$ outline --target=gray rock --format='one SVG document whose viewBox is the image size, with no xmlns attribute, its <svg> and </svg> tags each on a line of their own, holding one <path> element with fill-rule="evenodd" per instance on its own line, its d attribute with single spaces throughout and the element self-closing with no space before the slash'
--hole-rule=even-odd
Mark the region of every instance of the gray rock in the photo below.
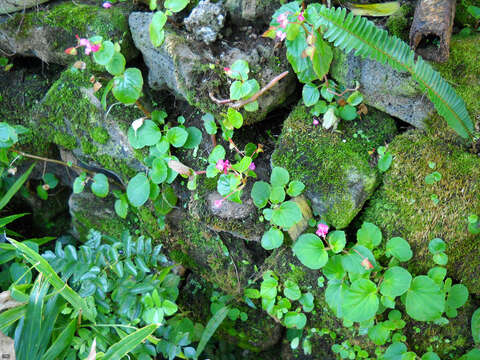
<svg viewBox="0 0 480 360">
<path fill-rule="evenodd" d="M 434 111 L 434 107 L 425 94 L 421 92 L 417 84 L 408 73 L 402 73 L 394 70 L 390 67 L 368 59 L 363 59 L 354 55 L 353 52 L 347 55 L 336 48 L 334 51 L 334 59 L 331 69 L 331 74 L 334 79 L 347 86 L 354 86 L 356 80 L 360 83 L 360 90 L 364 97 L 364 103 L 398 118 L 416 127 L 422 128 L 426 127 L 424 122 Z"/>
<path fill-rule="evenodd" d="M 3 14 L 7 14 L 18 11 L 23 11 L 23 10 L 38 6 L 49 1 L 50 0 L 0 0 L 0 15 Z"/>
<path fill-rule="evenodd" d="M 77 44 L 76 35 L 87 38 L 96 35 L 121 43 L 123 55 L 129 60 L 133 58 L 137 52 L 132 43 L 126 18 L 129 10 L 125 7 L 114 7 L 110 9 L 104 9 L 99 6 L 80 4 L 66 3 L 59 3 L 47 10 L 20 13 L 0 19 L 0 50 L 8 54 L 15 54 L 30 57 L 35 56 L 47 63 L 54 63 L 64 65 L 70 64 L 77 60 L 84 60 L 92 69 L 93 63 L 79 48 L 77 56 L 67 55 L 64 50 Z M 102 69 L 97 66 L 98 70 Z"/>
<path fill-rule="evenodd" d="M 266 85 L 272 78 L 290 68 L 284 54 L 278 54 L 270 40 L 262 38 L 249 38 L 245 40 L 244 50 L 233 47 L 224 41 L 208 46 L 204 44 L 186 39 L 185 35 L 170 28 L 165 28 L 165 40 L 162 46 L 155 48 L 151 43 L 148 29 L 153 15 L 149 13 L 134 12 L 128 17 L 133 39 L 137 48 L 142 52 L 145 63 L 149 69 L 148 80 L 149 86 L 155 90 L 167 89 L 171 91 L 177 96 L 186 100 L 192 105 L 206 112 L 213 112 L 218 114 L 226 108 L 215 105 L 209 97 L 209 93 L 228 95 L 230 83 L 223 71 L 223 66 L 230 66 L 236 59 L 244 59 L 248 61 L 250 66 L 250 77 L 257 79 L 261 87 Z M 292 72 L 259 99 L 259 110 L 254 113 L 248 113 L 244 115 L 244 123 L 249 124 L 263 120 L 270 111 L 283 104 L 290 94 L 295 90 L 296 78 Z M 217 66 L 212 65 L 218 63 L 220 58 L 221 63 Z"/>
<path fill-rule="evenodd" d="M 269 22 L 274 11 L 278 9 L 284 2 L 280 0 L 226 0 L 225 6 L 231 18 L 233 23 L 237 24 L 252 21 L 259 21 L 265 23 Z"/>
<path fill-rule="evenodd" d="M 195 39 L 199 41 L 202 41 L 206 44 L 213 43 L 219 35 L 220 31 L 223 27 L 225 19 L 225 11 L 222 2 L 216 3 L 210 3 L 210 0 L 201 0 L 198 4 L 192 11 L 191 13 L 184 21 L 187 30 L 193 34 Z"/>
<path fill-rule="evenodd" d="M 256 210 L 252 200 L 248 199 L 241 204 L 230 201 L 222 201 L 221 205 L 217 207 L 215 204 L 216 201 L 220 201 L 224 198 L 217 192 L 215 192 L 208 195 L 207 198 L 209 209 L 212 214 L 220 218 L 229 219 L 237 219 L 239 220 L 247 218 L 253 211 L 253 214 Z"/>
</svg>

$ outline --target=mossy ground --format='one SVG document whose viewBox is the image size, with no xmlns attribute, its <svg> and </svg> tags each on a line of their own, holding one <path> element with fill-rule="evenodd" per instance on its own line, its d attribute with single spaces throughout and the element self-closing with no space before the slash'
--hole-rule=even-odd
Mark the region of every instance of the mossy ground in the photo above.
<svg viewBox="0 0 480 360">
<path fill-rule="evenodd" d="M 409 36 L 409 31 L 412 20 L 414 9 L 412 5 L 408 3 L 401 6 L 398 12 L 392 15 L 387 19 L 386 26 L 390 34 L 396 36 L 404 41 L 408 42 Z"/>
<path fill-rule="evenodd" d="M 447 267 L 451 276 L 458 281 L 462 281 L 472 293 L 480 294 L 480 282 L 478 276 L 480 269 L 480 237 L 469 234 L 467 230 L 467 217 L 471 214 L 480 214 L 480 181 L 480 157 L 464 152 L 455 146 L 446 144 L 442 141 L 425 136 L 420 130 L 408 132 L 396 138 L 390 145 L 389 150 L 394 156 L 393 164 L 384 177 L 384 184 L 375 194 L 364 214 L 363 219 L 377 224 L 383 231 L 385 237 L 400 236 L 406 239 L 412 246 L 416 260 L 411 270 L 416 273 L 423 273 L 434 264 L 428 250 L 428 242 L 436 237 L 442 238 L 447 244 L 447 253 L 449 260 Z M 432 185 L 425 184 L 425 176 L 437 170 L 442 176 L 440 181 Z M 440 202 L 435 204 L 430 197 L 434 194 L 438 196 Z M 429 168 L 429 162 L 435 162 L 436 166 L 434 170 Z"/>
<path fill-rule="evenodd" d="M 357 204 L 350 194 L 348 176 L 352 173 L 358 174 L 363 179 L 365 198 L 370 195 L 377 184 L 377 171 L 370 161 L 370 151 L 392 138 L 396 131 L 395 125 L 392 119 L 384 115 L 380 115 L 374 111 L 363 120 L 357 120 L 351 123 L 343 122 L 339 128 L 339 132 L 326 131 L 319 125 L 315 127 L 312 123 L 312 117 L 303 105 L 298 105 L 292 112 L 284 124 L 279 144 L 272 156 L 272 163 L 276 166 L 285 167 L 289 172 L 292 179 L 300 180 L 305 183 L 309 197 L 309 191 L 313 191 L 320 196 L 330 199 L 336 199 L 334 204 L 322 214 L 329 223 L 338 228 L 346 227 L 360 209 L 362 204 Z"/>
</svg>

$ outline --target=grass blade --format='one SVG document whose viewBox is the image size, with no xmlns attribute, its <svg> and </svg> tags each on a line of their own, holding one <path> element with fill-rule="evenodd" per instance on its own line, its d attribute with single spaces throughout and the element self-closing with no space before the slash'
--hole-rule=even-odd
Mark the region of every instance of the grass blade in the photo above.
<svg viewBox="0 0 480 360">
<path fill-rule="evenodd" d="M 156 324 L 152 324 L 137 330 L 121 340 L 110 347 L 102 359 L 103 360 L 116 360 L 120 359 L 142 342 L 149 336 L 160 326 Z"/>
<path fill-rule="evenodd" d="M 22 217 L 28 214 L 29 213 L 21 213 L 23 214 L 18 214 L 9 216 L 2 218 L 0 218 L 0 228 L 1 228 L 14 221 L 17 219 Z"/>
<path fill-rule="evenodd" d="M 1 313 L 0 314 L 0 331 L 5 333 L 8 327 L 15 323 L 17 321 L 25 315 L 27 306 L 26 304 L 13 308 L 5 311 Z"/>
<path fill-rule="evenodd" d="M 206 326 L 199 343 L 196 352 L 196 360 L 200 356 L 208 342 L 218 328 L 224 320 L 227 315 L 230 309 L 227 305 L 216 312 L 209 321 Z"/>
<path fill-rule="evenodd" d="M 81 311 L 83 315 L 89 320 L 93 322 L 95 321 L 95 309 L 88 308 L 86 301 L 66 284 L 57 274 L 46 260 L 33 250 L 24 244 L 9 238 L 7 239 L 14 247 L 20 251 L 27 261 L 33 265 L 37 270 L 44 275 L 47 280 L 59 293 L 63 298 L 73 306 L 76 310 Z"/>
<path fill-rule="evenodd" d="M 65 328 L 59 335 L 53 343 L 42 357 L 41 360 L 56 360 L 62 351 L 68 346 L 69 346 L 73 338 L 74 334 L 76 330 L 76 326 L 77 320 L 73 319 Z"/>
<path fill-rule="evenodd" d="M 10 200 L 27 180 L 35 165 L 35 163 L 34 162 L 24 174 L 22 174 L 8 190 L 6 194 L 0 200 L 0 210 L 4 208 Z"/>
</svg>

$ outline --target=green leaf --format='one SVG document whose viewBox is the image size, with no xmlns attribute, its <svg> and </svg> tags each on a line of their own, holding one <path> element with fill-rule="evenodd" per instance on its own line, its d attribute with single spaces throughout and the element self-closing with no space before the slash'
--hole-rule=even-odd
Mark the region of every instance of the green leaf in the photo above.
<svg viewBox="0 0 480 360">
<path fill-rule="evenodd" d="M 312 60 L 313 69 L 318 79 L 322 79 L 328 72 L 333 58 L 333 53 L 328 43 L 323 40 L 320 36 L 316 36 L 315 49 Z"/>
<path fill-rule="evenodd" d="M 139 207 L 143 205 L 148 199 L 150 194 L 150 183 L 147 177 L 144 173 L 139 173 L 133 177 L 129 182 L 127 188 L 127 197 L 131 204 L 135 207 Z"/>
<path fill-rule="evenodd" d="M 358 91 L 354 91 L 347 99 L 347 103 L 348 103 L 353 106 L 356 106 L 360 104 L 363 100 L 363 95 Z"/>
<path fill-rule="evenodd" d="M 402 267 L 395 266 L 388 269 L 384 274 L 384 278 L 380 286 L 380 292 L 384 295 L 389 297 L 394 298 L 403 294 L 410 288 L 412 277 L 410 273 Z"/>
<path fill-rule="evenodd" d="M 467 302 L 469 293 L 467 288 L 465 285 L 461 284 L 454 284 L 448 293 L 447 300 L 447 305 L 452 308 L 456 309 L 461 307 Z"/>
<path fill-rule="evenodd" d="M 256 207 L 261 208 L 265 207 L 267 205 L 269 197 L 270 197 L 271 190 L 271 186 L 267 183 L 263 181 L 258 181 L 254 183 L 254 184 L 251 191 L 251 197 Z"/>
<path fill-rule="evenodd" d="M 208 342 L 218 328 L 224 320 L 230 310 L 227 305 L 216 312 L 208 322 L 203 332 L 199 343 L 197 347 L 195 360 L 200 356 Z"/>
<path fill-rule="evenodd" d="M 13 196 L 17 193 L 25 182 L 35 166 L 35 163 L 28 168 L 26 172 L 19 177 L 7 191 L 4 196 L 0 199 L 0 210 L 4 208 L 8 203 Z"/>
<path fill-rule="evenodd" d="M 127 135 L 131 146 L 135 149 L 140 149 L 146 146 L 152 146 L 157 144 L 160 140 L 162 135 L 160 130 L 156 123 L 151 120 L 144 120 L 143 124 L 138 128 L 136 132 L 132 126 L 128 129 Z"/>
<path fill-rule="evenodd" d="M 42 185 L 38 185 L 36 188 L 37 195 L 40 199 L 45 200 L 49 199 L 48 198 L 48 192 L 44 189 Z"/>
<path fill-rule="evenodd" d="M 377 166 L 380 171 L 382 172 L 386 172 L 390 167 L 393 160 L 393 157 L 391 153 L 387 152 L 379 158 Z"/>
<path fill-rule="evenodd" d="M 283 242 L 284 236 L 282 231 L 273 227 L 262 235 L 261 244 L 264 249 L 268 250 L 272 250 L 281 246 Z"/>
<path fill-rule="evenodd" d="M 298 36 L 293 40 L 289 40 L 287 39 L 285 43 L 287 48 L 287 58 L 291 65 L 297 75 L 299 81 L 303 83 L 308 83 L 313 81 L 318 78 L 314 71 L 311 60 L 307 57 L 301 56 L 308 45 L 306 42 L 306 36 Z M 302 28 L 301 33 L 304 34 L 304 30 Z"/>
<path fill-rule="evenodd" d="M 327 238 L 328 243 L 329 243 L 332 248 L 333 253 L 340 253 L 344 248 L 346 244 L 346 236 L 344 231 L 340 231 L 336 231 L 330 232 Z"/>
<path fill-rule="evenodd" d="M 232 77 L 236 79 L 245 81 L 248 80 L 249 66 L 247 62 L 247 61 L 240 59 L 238 60 L 237 60 L 232 64 L 231 69 Z"/>
<path fill-rule="evenodd" d="M 210 135 L 213 135 L 217 133 L 217 127 L 214 116 L 210 113 L 208 113 L 204 115 L 203 114 L 202 118 L 206 132 Z"/>
<path fill-rule="evenodd" d="M 153 16 L 149 28 L 150 40 L 154 47 L 158 47 L 162 45 L 165 39 L 165 35 L 164 26 L 167 20 L 167 16 L 161 11 L 157 11 Z"/>
<path fill-rule="evenodd" d="M 2 228 L 12 222 L 24 216 L 28 215 L 28 213 L 24 213 L 20 214 L 17 214 L 4 217 L 0 218 L 0 228 Z"/>
<path fill-rule="evenodd" d="M 466 10 L 471 15 L 477 20 L 479 20 L 480 18 L 480 7 L 471 5 L 469 5 Z"/>
<path fill-rule="evenodd" d="M 347 105 L 339 107 L 339 115 L 342 119 L 347 121 L 351 121 L 357 118 L 358 114 L 357 116 L 356 108 L 354 106 L 347 104 Z"/>
<path fill-rule="evenodd" d="M 93 52 L 93 57 L 96 63 L 100 65 L 105 66 L 110 62 L 113 57 L 115 52 L 114 45 L 111 41 L 103 41 L 101 46 L 99 50 L 97 52 Z"/>
<path fill-rule="evenodd" d="M 309 312 L 313 311 L 314 307 L 314 296 L 309 292 L 305 293 L 304 293 L 299 300 L 300 303 L 302 304 L 304 312 Z"/>
<path fill-rule="evenodd" d="M 426 352 L 421 358 L 421 360 L 441 360 L 439 356 L 436 353 L 432 352 Z"/>
<path fill-rule="evenodd" d="M 108 350 L 102 358 L 102 360 L 115 360 L 123 358 L 124 356 L 146 340 L 159 326 L 159 324 L 151 324 L 139 329 L 125 337 L 124 337 L 118 342 L 110 346 Z"/>
<path fill-rule="evenodd" d="M 352 284 L 344 293 L 342 307 L 344 318 L 356 322 L 360 322 L 368 320 L 375 316 L 379 306 L 379 300 L 377 294 L 377 287 L 372 281 L 365 279 L 358 279 L 352 283 Z"/>
<path fill-rule="evenodd" d="M 298 258 L 302 264 L 309 268 L 314 270 L 319 269 L 326 265 L 328 260 L 328 256 L 327 252 L 324 247 L 324 244 L 321 238 L 313 234 L 302 234 L 295 242 L 292 249 L 294 253 Z"/>
<path fill-rule="evenodd" d="M 192 149 L 196 147 L 201 143 L 202 139 L 202 133 L 198 128 L 191 126 L 193 127 L 188 127 L 186 130 L 188 134 L 187 141 L 183 144 L 183 148 L 188 149 Z"/>
<path fill-rule="evenodd" d="M 227 129 L 233 130 L 233 128 L 237 128 L 238 129 L 242 126 L 243 122 L 243 117 L 240 112 L 230 107 L 229 107 L 227 112 L 227 116 L 226 125 Z"/>
<path fill-rule="evenodd" d="M 446 268 L 442 267 L 433 267 L 435 268 L 431 268 L 428 272 L 428 277 L 429 277 L 433 280 L 440 286 L 443 286 L 443 281 L 445 277 L 447 272 Z"/>
<path fill-rule="evenodd" d="M 108 64 L 106 65 L 106 69 L 110 74 L 115 75 L 120 75 L 124 72 L 126 63 L 125 57 L 119 52 L 115 52 L 112 58 Z"/>
<path fill-rule="evenodd" d="M 232 166 L 233 169 L 237 171 L 242 173 L 248 170 L 252 162 L 252 158 L 248 156 L 244 156 L 239 162 L 233 165 Z"/>
<path fill-rule="evenodd" d="M 298 196 L 302 193 L 305 188 L 305 185 L 300 181 L 295 180 L 290 182 L 287 190 L 287 194 L 292 197 L 294 197 Z"/>
<path fill-rule="evenodd" d="M 342 280 L 346 274 L 346 273 L 342 265 L 342 257 L 338 255 L 335 255 L 331 257 L 330 256 L 327 263 L 322 270 L 323 270 L 323 274 L 327 277 L 328 280 Z"/>
<path fill-rule="evenodd" d="M 176 304 L 173 302 L 169 300 L 164 300 L 162 304 L 162 308 L 166 316 L 170 316 L 177 312 L 178 308 Z"/>
<path fill-rule="evenodd" d="M 117 199 L 114 204 L 114 208 L 117 215 L 122 218 L 125 219 L 128 213 L 128 202 L 124 199 Z"/>
<path fill-rule="evenodd" d="M 92 182 L 91 188 L 92 192 L 97 196 L 103 198 L 107 196 L 109 191 L 109 186 L 108 179 L 105 175 L 101 173 L 97 173 L 93 178 L 93 184 Z"/>
<path fill-rule="evenodd" d="M 171 145 L 177 148 L 182 147 L 186 142 L 188 138 L 189 134 L 185 129 L 178 127 L 173 127 L 168 130 L 166 137 Z"/>
<path fill-rule="evenodd" d="M 166 0 L 164 4 L 164 7 L 175 13 L 175 12 L 179 12 L 185 8 L 188 4 L 190 0 Z"/>
<path fill-rule="evenodd" d="M 226 152 L 222 145 L 217 145 L 212 151 L 209 156 L 208 158 L 208 162 L 211 164 L 216 165 L 216 164 L 220 159 L 224 159 L 226 154 Z"/>
<path fill-rule="evenodd" d="M 377 345 L 384 345 L 387 341 L 389 337 L 390 333 L 390 331 L 383 326 L 382 323 L 380 323 L 368 329 L 368 337 Z"/>
<path fill-rule="evenodd" d="M 82 173 L 80 176 L 76 177 L 73 183 L 73 192 L 76 194 L 81 193 L 84 189 L 85 186 L 85 182 L 87 175 L 86 173 Z"/>
<path fill-rule="evenodd" d="M 270 196 L 270 200 L 272 203 L 273 204 L 277 204 L 283 202 L 285 199 L 286 194 L 285 193 L 284 187 L 276 186 L 278 187 L 272 187 Z"/>
<path fill-rule="evenodd" d="M 43 176 L 43 180 L 49 187 L 49 189 L 53 189 L 58 185 L 59 181 L 55 175 L 51 173 L 47 173 Z"/>
<path fill-rule="evenodd" d="M 306 319 L 307 321 L 305 314 L 301 313 L 293 312 L 287 312 L 289 313 L 285 314 L 284 321 L 285 326 L 288 328 L 302 329 L 304 328 L 306 324 Z"/>
<path fill-rule="evenodd" d="M 245 111 L 250 112 L 254 112 L 258 110 L 259 106 L 258 101 L 254 101 L 244 105 L 244 107 Z"/>
<path fill-rule="evenodd" d="M 56 360 L 63 350 L 71 344 L 77 327 L 77 320 L 73 319 L 62 331 L 41 358 L 41 360 Z"/>
<path fill-rule="evenodd" d="M 393 237 L 387 241 L 386 248 L 386 252 L 387 256 L 392 256 L 399 260 L 399 261 L 403 262 L 407 261 L 411 259 L 413 255 L 410 245 L 407 241 L 400 237 Z"/>
<path fill-rule="evenodd" d="M 153 162 L 152 164 L 152 168 L 149 174 L 149 175 L 151 179 L 154 184 L 160 184 L 164 182 L 167 178 L 168 173 L 168 169 L 167 165 L 164 160 L 160 158 L 156 158 Z"/>
<path fill-rule="evenodd" d="M 277 292 L 278 281 L 272 277 L 268 277 L 262 281 L 260 289 L 260 294 L 262 298 L 269 299 L 275 299 Z"/>
<path fill-rule="evenodd" d="M 302 295 L 299 287 L 298 284 L 290 280 L 286 280 L 284 284 L 284 294 L 288 299 L 293 301 L 298 300 L 299 300 Z"/>
<path fill-rule="evenodd" d="M 253 289 L 249 288 L 247 289 L 245 289 L 244 294 L 245 292 L 245 296 L 249 298 L 256 299 L 260 298 L 260 293 L 257 289 Z"/>
<path fill-rule="evenodd" d="M 366 269 L 362 264 L 365 258 L 375 267 L 376 263 L 375 258 L 372 253 L 369 249 L 361 245 L 356 245 L 350 249 L 348 254 L 342 256 L 342 264 L 345 270 L 350 273 L 362 275 L 372 270 Z"/>
<path fill-rule="evenodd" d="M 402 360 L 402 355 L 407 352 L 407 348 L 405 344 L 398 342 L 393 342 L 387 349 L 384 354 L 381 358 L 381 360 Z"/>
<path fill-rule="evenodd" d="M 444 266 L 445 265 L 448 263 L 448 257 L 445 253 L 441 252 L 439 253 L 434 254 L 433 259 L 436 264 Z"/>
<path fill-rule="evenodd" d="M 480 344 L 480 308 L 473 313 L 471 320 L 471 328 L 472 336 L 474 340 L 475 344 Z"/>
<path fill-rule="evenodd" d="M 243 84 L 241 81 L 237 80 L 232 83 L 230 87 L 230 99 L 234 100 L 238 100 L 242 98 L 244 95 L 243 88 Z"/>
<path fill-rule="evenodd" d="M 380 230 L 377 226 L 373 224 L 368 222 L 364 222 L 361 227 L 357 232 L 357 240 L 359 244 L 368 248 L 372 250 L 372 249 L 376 247 L 381 243 L 382 239 L 382 234 Z"/>
<path fill-rule="evenodd" d="M 119 101 L 127 105 L 132 104 L 139 98 L 142 92 L 143 82 L 143 78 L 141 72 L 136 68 L 128 68 L 122 75 L 118 75 L 114 77 L 114 83 L 113 87 L 112 92 L 115 98 Z"/>
<path fill-rule="evenodd" d="M 407 312 L 409 316 L 418 321 L 430 321 L 438 319 L 441 316 L 445 309 L 445 296 L 436 283 L 427 276 L 422 275 L 414 278 L 410 289 L 408 290 L 405 302 Z"/>
<path fill-rule="evenodd" d="M 70 303 L 76 310 L 81 311 L 86 318 L 93 322 L 95 321 L 96 314 L 95 310 L 90 308 L 87 304 L 85 300 L 81 297 L 64 282 L 57 274 L 46 260 L 36 252 L 28 247 L 26 244 L 18 242 L 12 239 L 7 239 L 16 249 L 20 251 L 28 262 L 36 268 L 39 272 L 43 274 L 48 281 L 66 301 Z"/>
<path fill-rule="evenodd" d="M 446 249 L 446 245 L 444 241 L 442 239 L 438 238 L 433 238 L 435 239 L 431 240 L 428 246 L 429 250 L 432 254 L 436 254 L 442 252 L 444 252 Z"/>
<path fill-rule="evenodd" d="M 333 281 L 329 281 L 328 285 L 325 291 L 325 299 L 330 308 L 337 317 L 343 317 L 342 307 L 343 305 L 343 300 L 344 294 L 347 288 L 344 282 L 335 280 Z"/>
<path fill-rule="evenodd" d="M 274 209 L 272 215 L 271 222 L 276 225 L 285 229 L 289 229 L 290 228 L 301 220 L 302 220 L 302 214 L 300 209 L 296 203 L 292 201 L 288 201 L 283 203 L 279 206 Z"/>
<path fill-rule="evenodd" d="M 289 174 L 287 170 L 281 167 L 274 167 L 271 174 L 270 178 L 270 182 L 272 186 L 285 186 L 289 181 Z"/>
<path fill-rule="evenodd" d="M 308 83 L 309 84 L 305 84 L 302 91 L 302 95 L 304 103 L 306 107 L 312 106 L 316 103 L 317 103 L 320 97 L 320 93 L 318 89 L 314 84 Z"/>
</svg>

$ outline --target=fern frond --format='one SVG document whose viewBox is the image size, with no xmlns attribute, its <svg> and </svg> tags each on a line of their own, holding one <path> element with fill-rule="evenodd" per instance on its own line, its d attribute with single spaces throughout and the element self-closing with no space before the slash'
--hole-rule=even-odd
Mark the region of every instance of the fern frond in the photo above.
<svg viewBox="0 0 480 360">
<path fill-rule="evenodd" d="M 393 69 L 401 71 L 408 71 L 419 85 L 422 91 L 426 92 L 439 114 L 444 117 L 450 127 L 454 129 L 458 134 L 464 138 L 472 137 L 473 125 L 465 106 L 463 99 L 457 95 L 454 89 L 426 62 L 419 55 L 415 62 L 415 54 L 406 43 L 394 36 L 389 36 L 387 31 L 378 28 L 370 21 L 362 17 L 351 14 L 340 8 L 334 9 L 318 4 L 310 4 L 307 9 L 308 21 L 312 23 L 317 30 L 321 26 L 325 31 L 323 37 L 347 53 L 355 49 L 355 55 L 372 59 L 384 64 L 388 63 Z"/>
</svg>

